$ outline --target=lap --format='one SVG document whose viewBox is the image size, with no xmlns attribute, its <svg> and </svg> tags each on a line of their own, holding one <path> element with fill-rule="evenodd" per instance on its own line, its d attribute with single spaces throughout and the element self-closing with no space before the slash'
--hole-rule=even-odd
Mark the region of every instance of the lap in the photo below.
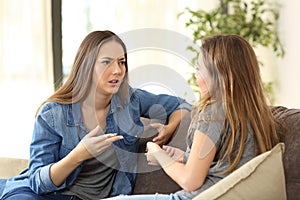
<svg viewBox="0 0 300 200">
<path fill-rule="evenodd" d="M 19 199 L 26 200 L 81 200 L 75 196 L 65 195 L 64 195 L 57 193 L 43 195 L 39 195 L 33 192 L 30 188 L 26 187 L 22 187 L 11 191 L 5 195 L 3 196 L 1 200 L 21 200 Z"/>
<path fill-rule="evenodd" d="M 107 200 L 186 200 L 190 198 L 181 197 L 176 194 L 146 194 L 144 195 L 122 195 L 110 198 L 105 199 Z"/>
</svg>

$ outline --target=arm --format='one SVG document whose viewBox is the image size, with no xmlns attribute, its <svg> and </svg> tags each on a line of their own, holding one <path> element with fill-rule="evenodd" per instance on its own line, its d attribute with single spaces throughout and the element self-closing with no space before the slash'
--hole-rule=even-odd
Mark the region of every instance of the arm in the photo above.
<svg viewBox="0 0 300 200">
<path fill-rule="evenodd" d="M 50 106 L 45 106 L 44 111 L 36 119 L 30 151 L 29 180 L 31 189 L 38 194 L 48 193 L 54 191 L 62 189 L 71 184 L 71 182 L 79 172 L 80 168 L 78 167 L 83 161 L 101 153 L 114 141 L 123 138 L 120 136 L 113 134 L 98 135 L 100 130 L 98 126 L 88 134 L 79 142 L 77 137 L 77 133 L 71 134 L 67 131 L 76 131 L 77 129 L 66 128 L 58 132 L 57 126 L 65 126 L 61 119 L 56 120 L 55 116 L 63 114 L 58 109 L 54 111 L 50 104 Z M 66 148 L 62 143 L 64 139 L 68 143 Z M 63 133 L 69 134 L 68 139 Z M 72 137 L 73 134 L 76 137 Z"/>
<path fill-rule="evenodd" d="M 182 119 L 185 115 L 191 111 L 191 105 L 181 98 L 169 95 L 162 94 L 158 95 L 153 94 L 143 90 L 137 89 L 135 92 L 139 98 L 141 106 L 140 105 L 141 111 L 141 116 L 151 119 L 158 119 L 166 121 L 166 125 L 156 123 L 151 125 L 154 128 L 158 129 L 159 134 L 154 140 L 157 144 L 161 145 L 166 143 L 173 134 Z"/>
<path fill-rule="evenodd" d="M 175 111 L 170 115 L 168 124 L 166 125 L 159 124 L 155 123 L 156 124 L 151 124 L 152 128 L 156 128 L 158 130 L 158 134 L 157 136 L 153 138 L 153 142 L 157 143 L 158 145 L 162 145 L 166 143 L 172 136 L 178 126 L 185 115 L 189 113 L 189 111 L 184 109 L 180 109 Z"/>
<path fill-rule="evenodd" d="M 153 143 L 148 143 L 147 146 L 149 154 L 154 157 L 157 161 L 163 168 L 166 173 L 186 191 L 193 191 L 201 187 L 205 180 L 206 176 L 214 157 L 216 153 L 216 148 L 214 144 L 210 139 L 210 138 L 200 131 L 196 130 L 194 136 L 193 144 L 192 145 L 190 155 L 188 159 L 186 164 L 172 160 L 167 154 L 167 153 L 161 150 L 159 146 Z"/>
<path fill-rule="evenodd" d="M 29 177 L 30 187 L 35 193 L 40 194 L 51 192 L 65 187 L 65 184 L 60 187 L 56 187 L 52 182 L 49 174 L 51 165 L 59 160 L 61 156 L 61 152 L 66 150 L 64 148 L 60 148 L 61 142 L 61 138 L 59 134 L 52 128 L 52 124 L 47 123 L 51 116 L 51 114 L 45 114 L 41 115 L 38 115 L 36 120 L 34 126 L 32 141 L 30 147 Z M 46 112 L 50 113 L 46 108 Z"/>
<path fill-rule="evenodd" d="M 75 148 L 65 157 L 59 161 L 53 164 L 50 169 L 50 176 L 52 181 L 56 186 L 60 186 L 71 173 L 75 169 L 84 161 L 93 157 L 99 155 L 103 152 L 115 141 L 124 138 L 121 136 L 117 136 L 114 134 L 97 135 L 101 130 L 100 126 L 97 127 L 87 134 Z"/>
</svg>

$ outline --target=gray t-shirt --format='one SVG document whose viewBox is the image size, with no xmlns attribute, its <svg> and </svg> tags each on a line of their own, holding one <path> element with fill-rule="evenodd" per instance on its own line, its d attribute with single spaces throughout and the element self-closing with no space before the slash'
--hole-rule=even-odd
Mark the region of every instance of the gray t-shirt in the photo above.
<svg viewBox="0 0 300 200">
<path fill-rule="evenodd" d="M 198 114 L 197 119 L 190 126 L 188 131 L 187 144 L 187 149 L 185 153 L 184 161 L 186 162 L 189 156 L 191 148 L 193 137 L 195 130 L 199 130 L 208 136 L 214 143 L 216 147 L 216 154 L 214 160 L 212 162 L 204 183 L 200 188 L 192 192 L 188 192 L 183 190 L 176 192 L 180 195 L 191 198 L 191 199 L 196 196 L 200 193 L 213 185 L 219 181 L 228 174 L 219 174 L 230 166 L 229 162 L 225 158 L 218 166 L 217 163 L 220 157 L 219 153 L 227 135 L 231 129 L 227 125 L 225 129 L 225 133 L 221 133 L 224 129 L 224 112 L 220 105 L 218 109 L 214 109 L 214 106 L 210 105 L 205 109 L 205 112 L 201 112 Z M 247 132 L 247 137 L 245 143 L 245 148 L 242 156 L 237 167 L 241 166 L 253 158 L 256 154 L 256 149 L 253 134 L 252 127 L 248 126 Z M 237 153 L 238 147 L 237 145 L 235 150 Z"/>
<path fill-rule="evenodd" d="M 113 147 L 111 146 L 97 157 L 86 160 L 82 169 L 73 184 L 61 193 L 68 195 L 75 195 L 80 198 L 86 200 L 103 199 L 101 198 L 109 197 L 115 177 L 116 171 L 119 167 L 119 163 Z M 79 136 L 83 139 L 84 134 Z"/>
</svg>

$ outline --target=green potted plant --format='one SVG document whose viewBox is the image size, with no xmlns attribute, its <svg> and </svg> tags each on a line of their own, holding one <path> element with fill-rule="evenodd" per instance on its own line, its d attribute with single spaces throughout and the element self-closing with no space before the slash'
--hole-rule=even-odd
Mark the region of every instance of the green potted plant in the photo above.
<svg viewBox="0 0 300 200">
<path fill-rule="evenodd" d="M 283 57 L 285 52 L 277 29 L 280 5 L 277 3 L 272 3 L 262 0 L 220 0 L 218 6 L 212 10 L 208 11 L 202 10 L 194 10 L 187 8 L 181 13 L 178 15 L 188 15 L 188 21 L 184 24 L 188 29 L 192 30 L 193 39 L 196 44 L 204 37 L 217 34 L 237 34 L 245 38 L 254 48 L 260 46 L 271 48 L 277 57 Z M 267 82 L 265 83 L 266 94 L 271 105 L 274 101 L 273 88 L 273 82 Z M 189 83 L 192 87 L 196 85 L 194 73 L 189 80 Z M 194 64 L 198 56 L 197 50 L 190 46 L 188 49 L 195 52 L 195 57 L 193 62 Z M 259 65 L 263 66 L 262 61 Z"/>
</svg>

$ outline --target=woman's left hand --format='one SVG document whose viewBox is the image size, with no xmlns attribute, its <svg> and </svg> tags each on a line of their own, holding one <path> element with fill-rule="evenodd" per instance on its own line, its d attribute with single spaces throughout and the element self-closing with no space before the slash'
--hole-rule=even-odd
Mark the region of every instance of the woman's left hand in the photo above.
<svg viewBox="0 0 300 200">
<path fill-rule="evenodd" d="M 151 126 L 151 127 L 156 129 L 158 131 L 158 135 L 157 136 L 153 138 L 153 142 L 160 146 L 161 146 L 167 143 L 172 135 L 172 131 L 171 133 L 168 129 L 168 125 L 166 125 L 159 123 L 154 123 L 149 125 Z"/>
</svg>

